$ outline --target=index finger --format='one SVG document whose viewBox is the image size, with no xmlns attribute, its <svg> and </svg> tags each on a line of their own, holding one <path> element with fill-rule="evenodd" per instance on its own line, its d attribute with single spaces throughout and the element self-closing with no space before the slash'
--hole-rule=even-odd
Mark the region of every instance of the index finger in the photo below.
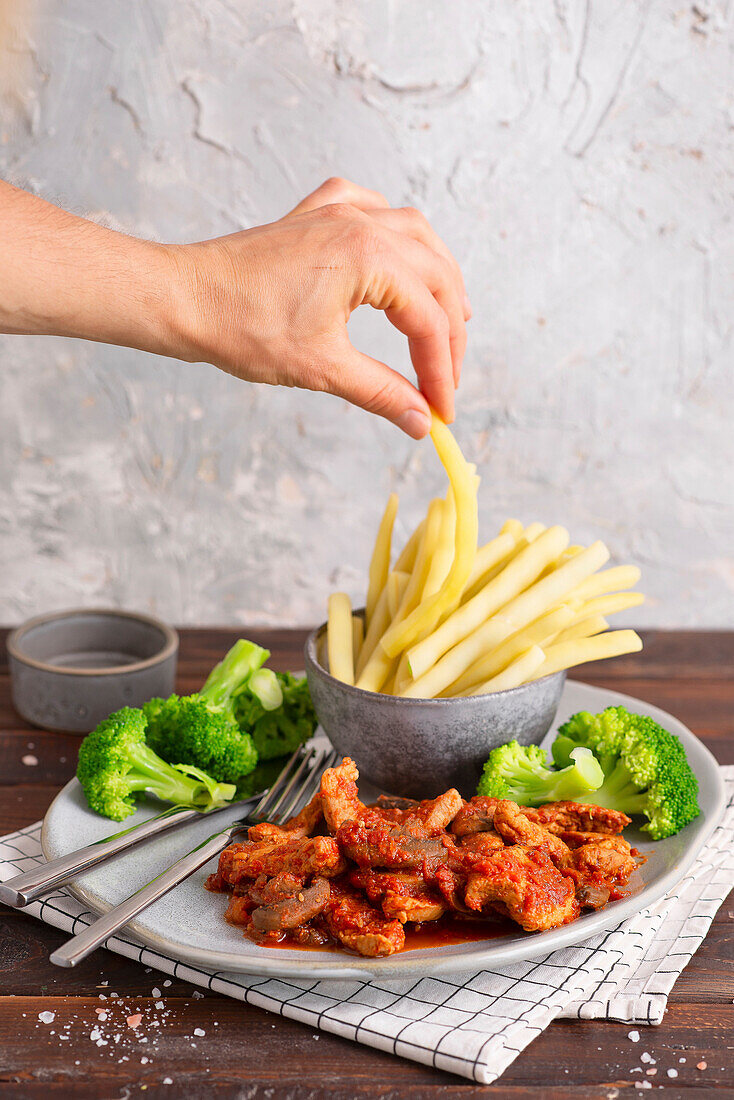
<svg viewBox="0 0 734 1100">
<path fill-rule="evenodd" d="M 330 177 L 314 191 L 305 197 L 287 216 L 308 212 L 327 205 L 336 204 L 348 204 L 356 207 L 361 210 L 380 208 L 384 209 L 389 208 L 389 203 L 379 192 L 368 189 L 341 177 Z"/>
</svg>

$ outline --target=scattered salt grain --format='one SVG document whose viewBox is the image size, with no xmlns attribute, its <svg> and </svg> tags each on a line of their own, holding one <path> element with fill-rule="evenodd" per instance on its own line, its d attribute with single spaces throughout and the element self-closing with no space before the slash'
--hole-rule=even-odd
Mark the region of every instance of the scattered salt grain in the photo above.
<svg viewBox="0 0 734 1100">
<path fill-rule="evenodd" d="M 628 1033 L 628 1037 L 632 1042 L 637 1043 L 640 1038 L 639 1032 L 637 1030 L 633 1030 Z"/>
<path fill-rule="evenodd" d="M 685 1064 L 686 1062 L 686 1058 L 684 1057 L 680 1057 L 679 1060 L 679 1064 Z"/>
<path fill-rule="evenodd" d="M 142 1056 L 140 1060 L 141 1064 L 147 1064 L 149 1061 L 148 1057 Z"/>
<path fill-rule="evenodd" d="M 115 992 L 111 992 L 109 996 L 110 996 L 111 999 L 118 999 L 119 995 Z"/>
<path fill-rule="evenodd" d="M 172 985 L 172 980 L 168 979 L 163 982 L 164 987 L 168 987 Z"/>
<path fill-rule="evenodd" d="M 653 1076 L 657 1074 L 657 1068 L 653 1067 L 652 1068 L 648 1068 L 646 1071 L 646 1075 L 649 1076 Z"/>
<path fill-rule="evenodd" d="M 667 1070 L 667 1076 L 670 1078 L 677 1078 L 678 1076 L 678 1072 L 676 1069 L 672 1068 Z"/>
<path fill-rule="evenodd" d="M 164 1008 L 164 1002 L 163 1000 L 159 1000 L 155 1002 L 155 1007 L 158 1011 Z"/>
<path fill-rule="evenodd" d="M 49 1024 L 53 1022 L 55 1018 L 55 1013 L 47 1010 L 48 1011 L 43 1011 L 38 1014 L 38 1018 L 41 1023 Z"/>
<path fill-rule="evenodd" d="M 98 1038 L 96 1045 L 100 1047 L 108 1045 L 108 1041 L 102 1038 Z"/>
<path fill-rule="evenodd" d="M 204 995 L 203 993 L 197 990 L 194 990 L 192 994 L 193 999 L 201 999 L 205 996 Z"/>
<path fill-rule="evenodd" d="M 200 1028 L 196 1027 L 198 1028 L 194 1028 L 193 1034 L 198 1037 L 204 1037 L 206 1033 L 204 1029 Z"/>
<path fill-rule="evenodd" d="M 704 1061 L 702 1061 L 698 1063 L 696 1068 L 702 1071 L 706 1069 L 708 1064 Z"/>
<path fill-rule="evenodd" d="M 635 1082 L 635 1088 L 639 1090 L 646 1089 L 651 1089 L 652 1087 L 651 1082 L 642 1080 L 644 1081 Z"/>
<path fill-rule="evenodd" d="M 132 1029 L 137 1028 L 140 1024 L 142 1020 L 142 1013 L 137 1013 L 127 1018 L 126 1022 L 128 1027 Z"/>
<path fill-rule="evenodd" d="M 108 1017 L 108 1013 L 104 1010 L 96 1009 L 97 1016 L 99 1021 L 102 1022 L 106 1021 Z"/>
<path fill-rule="evenodd" d="M 100 1038 L 102 1034 L 98 1028 L 93 1028 L 89 1035 L 90 1040 L 95 1041 Z"/>
<path fill-rule="evenodd" d="M 161 990 L 157 987 L 153 987 L 152 991 L 151 992 L 152 997 L 157 998 L 161 997 Z"/>
<path fill-rule="evenodd" d="M 98 988 L 103 988 L 108 987 L 110 981 L 106 980 L 101 982 L 100 982 Z"/>
<path fill-rule="evenodd" d="M 173 1083 L 172 1079 L 169 1077 L 165 1077 L 162 1082 L 162 1084 L 167 1085 L 169 1085 Z"/>
<path fill-rule="evenodd" d="M 22 763 L 26 766 L 32 767 L 33 766 L 37 766 L 39 762 L 37 757 L 32 754 L 27 754 L 22 757 Z"/>
<path fill-rule="evenodd" d="M 654 1061 L 652 1057 L 649 1053 L 645 1051 L 641 1054 L 640 1059 L 643 1063 L 649 1063 L 654 1064 Z"/>
</svg>

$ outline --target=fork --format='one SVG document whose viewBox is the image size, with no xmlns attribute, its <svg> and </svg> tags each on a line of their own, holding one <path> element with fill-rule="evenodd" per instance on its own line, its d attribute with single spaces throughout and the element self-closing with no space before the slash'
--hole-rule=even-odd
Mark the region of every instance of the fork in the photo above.
<svg viewBox="0 0 734 1100">
<path fill-rule="evenodd" d="M 16 908 L 22 908 L 58 886 L 62 885 L 81 873 L 151 837 L 207 814 L 216 814 L 237 805 L 245 806 L 256 803 L 261 797 L 262 792 L 236 803 L 226 803 L 209 810 L 191 809 L 179 806 L 172 806 L 151 818 L 45 863 L 38 867 L 15 876 L 0 884 L 0 902 Z"/>
<path fill-rule="evenodd" d="M 233 839 L 254 823 L 267 819 L 276 824 L 281 824 L 302 808 L 317 791 L 322 773 L 338 761 L 338 753 L 312 747 L 291 757 L 274 784 L 261 798 L 250 814 L 212 835 L 123 902 L 113 908 L 50 955 L 50 962 L 62 967 L 73 967 L 147 908 L 189 877 L 209 860 L 223 851 Z"/>
</svg>

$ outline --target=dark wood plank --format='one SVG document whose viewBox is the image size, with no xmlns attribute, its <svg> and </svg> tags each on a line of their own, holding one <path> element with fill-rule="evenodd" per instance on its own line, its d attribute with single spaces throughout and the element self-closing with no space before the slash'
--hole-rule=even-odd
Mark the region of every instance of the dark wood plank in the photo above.
<svg viewBox="0 0 734 1100">
<path fill-rule="evenodd" d="M 46 956 L 65 937 L 23 913 L 4 912 L 0 924 L 0 1098 L 131 1096 L 165 1097 L 335 1097 L 504 1097 L 543 1100 L 637 1096 L 643 1050 L 656 1059 L 657 1074 L 647 1079 L 671 1097 L 692 1098 L 705 1090 L 734 1095 L 731 1034 L 734 1026 L 734 896 L 721 909 L 707 939 L 676 985 L 664 1023 L 658 1029 L 640 1029 L 641 1042 L 633 1045 L 627 1037 L 630 1026 L 599 1022 L 557 1022 L 535 1041 L 492 1088 L 480 1088 L 458 1078 L 390 1056 L 308 1028 L 212 994 L 197 998 L 185 982 L 163 987 L 164 976 L 102 950 L 72 972 L 50 967 Z M 573 677 L 644 698 L 680 716 L 708 745 L 722 762 L 734 762 L 734 633 L 646 631 L 644 653 L 574 670 Z M 75 735 L 46 733 L 27 726 L 11 709 L 4 645 L 0 650 L 0 833 L 39 819 L 61 784 L 72 775 L 79 740 Z M 178 691 L 194 691 L 240 631 L 203 628 L 181 631 Z M 111 1004 L 98 998 L 119 993 L 109 1025 L 139 1010 L 144 1014 L 148 1036 L 119 1027 L 120 1041 L 99 1048 L 88 1037 L 97 1020 L 94 1008 Z M 275 668 L 301 668 L 305 631 L 241 631 L 271 649 Z M 37 1015 L 48 1008 L 57 1014 L 53 1025 L 41 1025 Z M 164 1009 L 156 1009 L 152 988 L 162 989 Z M 57 1037 L 65 1022 L 70 1024 L 68 1041 Z M 29 752 L 39 760 L 36 766 L 21 763 Z M 204 1028 L 206 1037 L 193 1037 L 193 1027 Z M 678 1078 L 667 1078 L 669 1067 L 678 1070 Z"/>
</svg>

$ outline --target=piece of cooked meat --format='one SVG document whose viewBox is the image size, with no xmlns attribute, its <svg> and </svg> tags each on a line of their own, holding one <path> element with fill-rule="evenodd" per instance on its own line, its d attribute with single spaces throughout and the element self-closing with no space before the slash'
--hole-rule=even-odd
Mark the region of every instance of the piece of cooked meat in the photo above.
<svg viewBox="0 0 734 1100">
<path fill-rule="evenodd" d="M 367 957 L 380 957 L 390 955 L 402 949 L 405 943 L 404 926 L 396 919 L 390 920 L 368 903 L 364 896 L 340 880 L 333 884 L 324 914 L 329 931 L 345 946 Z"/>
<path fill-rule="evenodd" d="M 434 836 L 444 831 L 463 806 L 463 801 L 458 791 L 454 789 L 450 789 L 436 798 L 422 801 L 404 817 L 403 824 L 405 831 L 411 835 L 418 837 Z"/>
<path fill-rule="evenodd" d="M 496 830 L 507 844 L 540 849 L 545 851 L 557 866 L 562 867 L 569 863 L 571 856 L 570 851 L 561 839 L 540 825 L 530 820 L 517 804 L 508 800 L 499 800 L 494 815 L 494 825 Z"/>
<path fill-rule="evenodd" d="M 356 782 L 360 774 L 354 762 L 346 756 L 337 767 L 326 770 L 322 776 L 320 789 L 322 809 L 329 830 L 333 836 L 344 822 L 357 818 L 366 809 L 359 798 Z"/>
<path fill-rule="evenodd" d="M 251 915 L 252 925 L 260 932 L 286 931 L 304 924 L 320 914 L 328 903 L 330 895 L 330 885 L 326 878 L 315 878 L 309 887 L 299 889 L 294 895 L 255 909 Z"/>
<path fill-rule="evenodd" d="M 435 890 L 431 890 L 421 875 L 396 872 L 376 872 L 369 869 L 350 872 L 349 879 L 352 884 L 365 892 L 370 901 L 381 906 L 384 913 L 388 918 L 397 919 L 404 923 L 408 921 L 417 922 L 428 922 L 437 920 L 446 912 L 447 904 Z"/>
<path fill-rule="evenodd" d="M 504 842 L 501 836 L 493 830 L 491 831 L 466 834 L 460 839 L 460 847 L 465 850 L 477 853 L 483 855 L 488 855 L 495 851 L 504 847 Z"/>
<path fill-rule="evenodd" d="M 450 841 L 446 834 L 440 837 L 417 838 L 406 834 L 402 826 L 390 824 L 374 816 L 363 815 L 360 819 L 346 821 L 337 832 L 337 843 L 346 856 L 360 867 L 371 867 L 408 870 L 420 868 L 425 863 L 437 862 L 443 859 Z"/>
<path fill-rule="evenodd" d="M 265 840 L 281 836 L 298 837 L 311 836 L 323 819 L 323 814 L 320 792 L 317 792 L 305 807 L 295 816 L 281 826 L 265 822 L 259 823 L 251 827 L 248 831 L 248 836 L 251 841 Z"/>
<path fill-rule="evenodd" d="M 576 918 L 580 913 L 573 882 L 558 871 L 544 850 L 538 849 L 527 849 L 519 845 L 511 845 L 488 858 L 481 872 L 470 874 L 465 893 L 467 907 L 479 911 L 484 910 L 489 904 L 499 903 L 504 906 L 509 916 L 527 931 L 537 931 L 558 927 Z"/>
<path fill-rule="evenodd" d="M 523 813 L 531 820 L 554 833 L 559 834 L 565 831 L 587 831 L 612 835 L 620 833 L 632 821 L 628 816 L 620 812 L 589 804 L 581 804 L 567 801 L 546 804 L 536 808 L 523 807 Z"/>
<path fill-rule="evenodd" d="M 278 839 L 274 841 L 248 842 L 232 845 L 220 855 L 219 877 L 223 883 L 233 886 L 247 879 L 254 879 L 261 875 L 273 876 L 284 870 L 302 878 L 312 875 L 330 877 L 342 873 L 346 863 L 334 838 L 318 836 L 311 838 Z"/>
<path fill-rule="evenodd" d="M 474 796 L 469 802 L 465 802 L 452 821 L 451 830 L 456 836 L 464 836 L 493 829 L 493 823 L 494 813 L 498 802 L 497 798 L 482 796 Z"/>
<path fill-rule="evenodd" d="M 607 884 L 625 884 L 637 866 L 637 860 L 633 857 L 629 843 L 621 836 L 607 836 L 600 840 L 580 846 L 572 853 L 573 867 L 587 878 L 593 876 L 597 882 L 600 878 Z"/>
<path fill-rule="evenodd" d="M 304 888 L 304 879 L 289 872 L 281 872 L 271 877 L 260 875 L 247 889 L 247 895 L 256 906 L 268 906 L 294 896 Z"/>
</svg>

